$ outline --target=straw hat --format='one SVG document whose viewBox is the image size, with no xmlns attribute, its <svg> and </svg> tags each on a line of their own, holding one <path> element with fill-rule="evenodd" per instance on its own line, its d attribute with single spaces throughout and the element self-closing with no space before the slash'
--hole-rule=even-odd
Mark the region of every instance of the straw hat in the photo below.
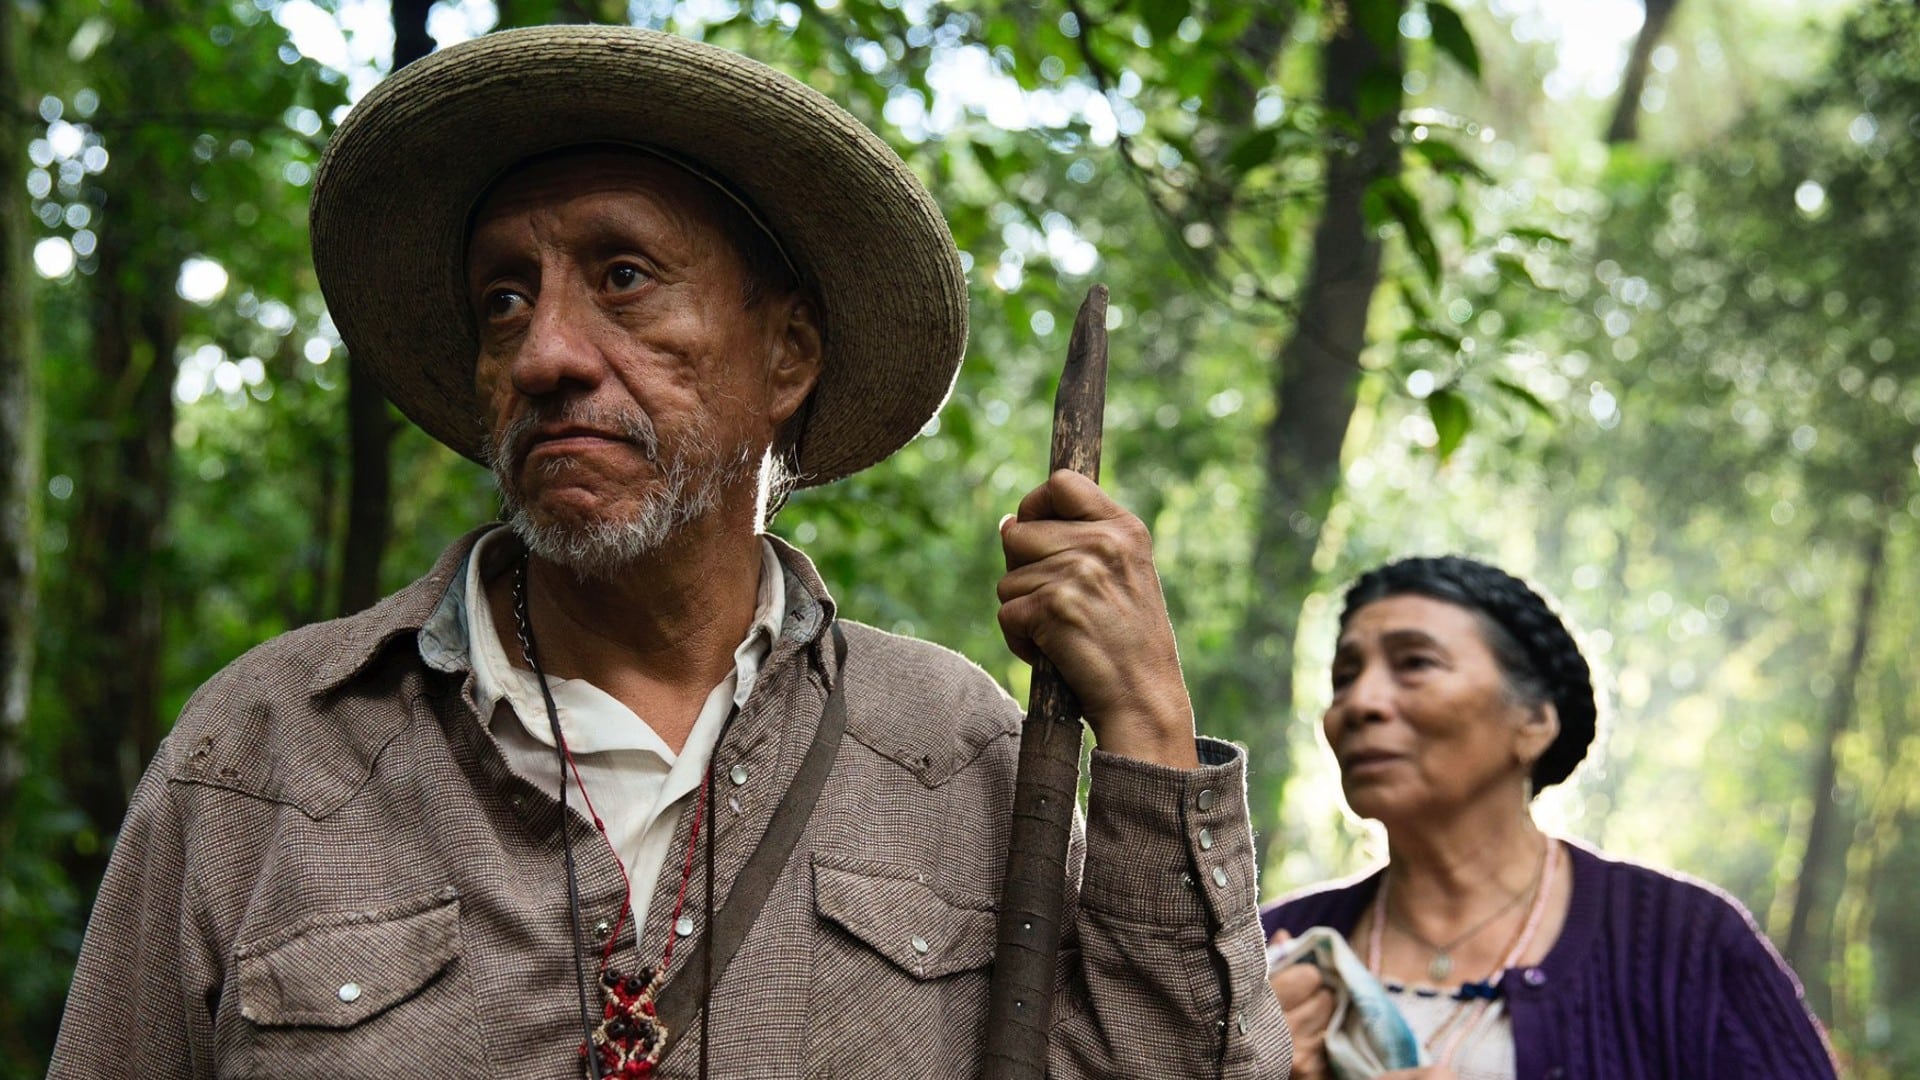
<svg viewBox="0 0 1920 1080">
<path fill-rule="evenodd" d="M 769 228 L 821 303 L 826 356 L 797 448 L 800 485 L 824 484 L 880 461 L 908 442 L 939 409 L 950 391 L 965 347 L 968 295 L 952 236 L 925 186 L 880 138 L 818 92 L 745 56 L 671 35 L 621 27 L 551 26 L 500 32 L 447 48 L 403 68 L 353 108 L 333 138 L 319 167 L 310 214 L 315 268 L 330 311 L 354 362 L 368 367 L 394 403 L 432 436 L 470 459 L 481 460 L 486 436 L 471 376 L 478 347 L 464 281 L 465 232 L 478 199 L 502 173 L 530 157 L 572 145 L 615 142 L 656 148 L 725 183 Z"/>
</svg>

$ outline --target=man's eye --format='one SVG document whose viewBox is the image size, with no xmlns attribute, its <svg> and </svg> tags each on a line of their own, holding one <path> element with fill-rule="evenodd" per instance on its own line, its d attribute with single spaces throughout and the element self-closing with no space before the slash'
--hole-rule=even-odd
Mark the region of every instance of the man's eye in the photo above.
<svg viewBox="0 0 1920 1080">
<path fill-rule="evenodd" d="M 521 293 L 508 289 L 497 289 L 486 294 L 482 302 L 484 314 L 490 320 L 498 320 L 512 317 L 526 304 L 526 298 Z"/>
<path fill-rule="evenodd" d="M 617 291 L 626 291 L 639 287 L 649 279 L 645 271 L 635 265 L 623 263 L 614 266 L 608 271 L 607 280 L 609 287 Z"/>
</svg>

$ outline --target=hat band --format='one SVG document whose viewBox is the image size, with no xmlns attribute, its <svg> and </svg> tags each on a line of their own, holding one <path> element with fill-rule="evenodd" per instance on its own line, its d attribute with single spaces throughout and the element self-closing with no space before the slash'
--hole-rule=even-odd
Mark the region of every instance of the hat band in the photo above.
<svg viewBox="0 0 1920 1080">
<path fill-rule="evenodd" d="M 474 222 L 480 209 L 505 177 L 534 162 L 561 154 L 601 148 L 640 153 L 665 161 L 701 181 L 738 208 L 771 245 L 796 283 L 804 284 L 805 279 L 776 232 L 769 226 L 754 206 L 722 178 L 710 172 L 697 162 L 657 146 L 613 140 L 597 140 L 558 147 L 517 161 L 488 180 L 467 212 L 463 246 L 470 242 Z M 466 262 L 467 254 L 463 249 L 462 264 Z"/>
</svg>

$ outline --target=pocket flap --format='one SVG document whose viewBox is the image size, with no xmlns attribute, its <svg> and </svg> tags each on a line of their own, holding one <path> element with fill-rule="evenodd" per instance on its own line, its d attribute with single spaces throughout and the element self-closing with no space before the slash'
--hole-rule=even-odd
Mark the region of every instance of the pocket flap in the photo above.
<svg viewBox="0 0 1920 1080">
<path fill-rule="evenodd" d="M 456 892 L 450 888 L 385 909 L 320 916 L 283 933 L 236 948 L 241 1017 L 260 1026 L 306 1026 L 350 1028 L 417 993 L 459 956 L 459 905 Z"/>
<path fill-rule="evenodd" d="M 821 916 L 840 926 L 907 973 L 928 980 L 990 964 L 995 946 L 996 915 L 991 909 L 966 906 L 943 897 L 930 886 L 894 868 L 858 867 L 831 864 L 816 857 L 814 864 L 816 906 Z"/>
</svg>

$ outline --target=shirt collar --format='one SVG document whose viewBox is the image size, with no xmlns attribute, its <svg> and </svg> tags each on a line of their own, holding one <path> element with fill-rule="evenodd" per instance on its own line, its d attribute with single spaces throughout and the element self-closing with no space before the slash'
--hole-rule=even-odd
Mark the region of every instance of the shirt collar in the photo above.
<svg viewBox="0 0 1920 1080">
<path fill-rule="evenodd" d="M 480 717 L 490 718 L 503 698 L 531 737 L 547 746 L 555 745 L 537 678 L 502 647 L 484 589 L 487 580 L 510 565 L 520 546 L 507 529 L 483 536 L 468 559 L 464 580 L 448 590 L 448 595 L 420 635 L 423 658 L 432 666 L 450 671 L 469 664 L 474 676 L 474 694 Z M 583 754 L 614 750 L 648 750 L 671 762 L 676 757 L 646 723 L 632 723 L 632 712 L 589 682 L 548 677 L 548 686 L 572 749 Z M 782 633 L 787 614 L 787 577 L 773 545 L 762 539 L 755 619 L 734 652 L 734 668 L 725 681 L 734 705 L 744 704 Z"/>
<path fill-rule="evenodd" d="M 464 585 L 474 547 L 481 538 L 503 527 L 498 521 L 479 526 L 456 540 L 443 551 L 428 573 L 366 611 L 339 621 L 329 648 L 314 662 L 313 695 L 320 698 L 336 692 L 373 665 L 383 651 L 404 638 L 413 641 L 422 661 L 434 670 L 464 678 L 468 670 Z M 792 648 L 818 647 L 820 636 L 834 619 L 837 605 L 807 555 L 775 534 L 763 534 L 763 540 L 774 550 L 782 567 L 786 612 L 778 640 Z"/>
</svg>

